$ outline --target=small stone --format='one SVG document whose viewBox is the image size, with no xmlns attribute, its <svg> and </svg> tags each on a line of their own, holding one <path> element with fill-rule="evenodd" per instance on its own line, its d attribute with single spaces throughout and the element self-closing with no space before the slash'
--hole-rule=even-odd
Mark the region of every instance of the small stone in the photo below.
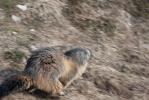
<svg viewBox="0 0 149 100">
<path fill-rule="evenodd" d="M 30 29 L 31 32 L 35 32 L 37 30 L 33 29 Z"/>
<path fill-rule="evenodd" d="M 23 58 L 22 61 L 25 65 L 27 61 L 27 59 Z"/>
<path fill-rule="evenodd" d="M 23 11 L 26 11 L 27 9 L 27 5 L 16 5 L 17 7 Z"/>
<path fill-rule="evenodd" d="M 12 33 L 13 35 L 17 35 L 18 33 L 14 31 Z"/>
<path fill-rule="evenodd" d="M 0 8 L 0 20 L 4 20 L 5 16 L 5 14 L 3 10 L 3 9 Z"/>
<path fill-rule="evenodd" d="M 31 52 L 32 51 L 34 51 L 38 49 L 36 46 L 32 45 L 30 47 Z"/>
<path fill-rule="evenodd" d="M 13 15 L 11 17 L 13 21 L 17 22 L 21 22 L 21 18 L 17 16 Z"/>
</svg>

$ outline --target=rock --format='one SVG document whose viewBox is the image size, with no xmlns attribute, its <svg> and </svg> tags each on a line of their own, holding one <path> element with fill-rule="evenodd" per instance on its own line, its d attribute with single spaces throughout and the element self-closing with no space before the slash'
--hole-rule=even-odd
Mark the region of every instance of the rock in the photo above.
<svg viewBox="0 0 149 100">
<path fill-rule="evenodd" d="M 25 11 L 27 10 L 27 5 L 16 5 L 16 8 L 17 6 L 20 10 Z"/>
<path fill-rule="evenodd" d="M 36 46 L 32 45 L 28 48 L 32 51 L 34 51 L 38 49 Z"/>
<path fill-rule="evenodd" d="M 0 20 L 3 20 L 5 17 L 5 12 L 4 14 L 3 9 L 0 8 Z"/>
<path fill-rule="evenodd" d="M 17 35 L 18 33 L 14 31 L 12 33 L 13 35 Z"/>
<path fill-rule="evenodd" d="M 21 22 L 21 18 L 15 15 L 12 15 L 11 17 L 13 21 L 17 22 Z"/>
<path fill-rule="evenodd" d="M 31 32 L 35 32 L 37 30 L 33 29 L 30 29 Z"/>
</svg>

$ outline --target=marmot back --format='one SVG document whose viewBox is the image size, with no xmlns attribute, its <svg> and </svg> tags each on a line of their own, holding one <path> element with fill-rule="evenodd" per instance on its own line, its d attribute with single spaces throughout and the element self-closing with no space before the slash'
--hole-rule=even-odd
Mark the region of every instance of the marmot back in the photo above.
<svg viewBox="0 0 149 100">
<path fill-rule="evenodd" d="M 69 50 L 65 49 L 67 48 L 62 46 L 60 47 L 57 46 L 53 47 L 47 48 L 36 50 L 38 51 L 34 51 L 30 58 L 27 60 L 27 64 L 25 68 L 21 77 L 17 76 L 15 77 L 20 77 L 17 79 L 12 81 L 17 81 L 19 79 L 19 83 L 23 83 L 20 85 L 22 86 L 18 86 L 17 82 L 16 83 L 15 85 L 11 87 L 10 92 L 18 89 L 15 88 L 18 87 L 19 87 L 19 90 L 23 90 L 29 89 L 30 87 L 34 87 L 53 94 L 59 94 L 77 78 L 82 75 L 82 74 L 85 70 L 90 57 L 90 53 L 91 53 L 88 49 L 77 47 L 79 48 L 74 48 Z M 2 92 L 0 92 L 0 96 L 3 96 L 9 94 L 7 93 L 3 93 L 6 92 L 4 88 Z M 9 86 L 12 83 L 8 84 L 10 82 L 8 81 L 3 83 L 5 83 L 0 86 L 0 88 L 5 85 L 6 88 L 6 82 Z M 24 77 L 28 79 L 30 81 L 24 82 L 23 80 Z M 6 90 L 9 92 L 9 89 Z"/>
<path fill-rule="evenodd" d="M 24 72 L 32 78 L 34 82 L 34 87 L 38 87 L 36 88 L 43 90 L 47 92 L 53 92 L 53 94 L 54 94 L 60 90 L 61 88 L 62 90 L 62 85 L 59 81 L 58 79 L 60 74 L 63 70 L 63 68 L 64 70 L 62 61 L 63 57 L 63 53 L 61 51 L 51 48 L 46 48 L 42 49 L 39 50 L 35 51 L 34 51 L 30 58 L 28 59 L 27 64 L 25 68 Z"/>
</svg>

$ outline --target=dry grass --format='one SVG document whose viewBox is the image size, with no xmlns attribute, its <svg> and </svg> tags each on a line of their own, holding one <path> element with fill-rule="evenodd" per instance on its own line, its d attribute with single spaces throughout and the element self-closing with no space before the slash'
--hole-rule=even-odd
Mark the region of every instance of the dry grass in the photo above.
<svg viewBox="0 0 149 100">
<path fill-rule="evenodd" d="M 2 27 L 0 27 L 0 48 L 0 70 L 9 67 L 23 66 L 22 59 L 26 58 L 30 54 L 29 50 L 31 45 L 33 45 L 38 48 L 50 46 L 55 45 L 77 45 L 87 47 L 91 49 L 93 55 L 87 70 L 86 73 L 84 73 L 82 78 L 75 81 L 66 91 L 66 95 L 59 98 L 59 100 L 77 100 L 81 99 L 82 100 L 148 100 L 149 88 L 149 49 L 148 45 L 149 41 L 148 36 L 149 31 L 148 29 L 149 25 L 148 20 L 148 0 L 80 0 L 45 0 L 47 1 L 39 0 L 33 3 L 33 0 L 28 0 L 24 2 L 29 4 L 28 9 L 25 13 L 19 10 L 16 12 L 10 11 L 16 9 L 14 4 L 18 3 L 12 0 L 14 3 L 9 3 L 9 0 L 0 0 L 1 5 L 3 1 L 2 9 L 10 14 L 17 14 L 24 18 L 21 23 L 14 23 L 11 21 L 1 21 Z M 58 100 L 57 98 L 50 98 L 47 94 L 37 90 L 35 94 L 22 93 L 12 94 L 5 98 L 5 100 L 17 100 L 15 99 L 32 100 Z M 4 79 L 12 71 L 0 71 L 0 79 Z M 13 31 L 17 32 L 17 35 L 12 35 Z M 33 28 L 36 31 L 29 31 Z M 21 50 L 25 50 L 25 55 Z M 141 17 L 144 21 L 140 20 Z M 11 26 L 14 28 L 8 28 Z M 14 48 L 19 48 L 18 50 Z"/>
</svg>

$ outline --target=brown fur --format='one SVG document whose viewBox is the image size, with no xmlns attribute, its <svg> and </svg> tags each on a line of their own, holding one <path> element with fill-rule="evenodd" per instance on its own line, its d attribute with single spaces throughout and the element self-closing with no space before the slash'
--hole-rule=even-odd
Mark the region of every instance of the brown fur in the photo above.
<svg viewBox="0 0 149 100">
<path fill-rule="evenodd" d="M 64 71 L 61 73 L 60 80 L 65 87 L 66 87 L 66 86 L 70 80 L 72 80 L 74 76 L 77 72 L 77 64 L 76 64 L 69 59 L 70 60 L 63 59 L 64 67 Z"/>
<path fill-rule="evenodd" d="M 24 75 L 20 75 L 16 77 L 18 78 L 15 80 L 20 80 L 23 84 L 23 89 L 24 87 L 26 91 L 28 89 L 33 85 L 33 81 L 30 77 L 23 74 Z"/>
</svg>

